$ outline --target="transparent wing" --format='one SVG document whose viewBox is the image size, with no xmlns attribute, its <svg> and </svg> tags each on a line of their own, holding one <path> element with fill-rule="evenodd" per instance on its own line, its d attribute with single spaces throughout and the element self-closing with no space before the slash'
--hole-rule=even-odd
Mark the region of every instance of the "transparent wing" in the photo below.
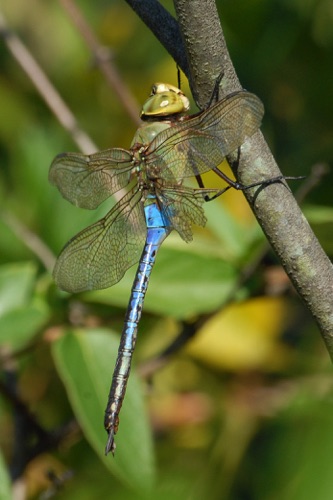
<svg viewBox="0 0 333 500">
<path fill-rule="evenodd" d="M 57 260 L 53 274 L 56 283 L 60 288 L 69 292 L 78 292 L 86 290 L 101 289 L 109 287 L 118 282 L 129 267 L 138 262 L 144 245 L 146 234 L 146 227 L 143 208 L 140 202 L 142 194 L 138 191 L 131 191 L 123 197 L 105 217 L 82 231 L 72 238 L 65 246 Z"/>
<path fill-rule="evenodd" d="M 95 209 L 107 198 L 128 184 L 130 179 L 132 155 L 129 151 L 119 148 L 113 148 L 90 155 L 85 155 L 78 153 L 64 153 L 57 155 L 50 167 L 49 178 L 50 182 L 58 188 L 64 198 L 73 204 L 83 208 L 91 209 Z"/>
<path fill-rule="evenodd" d="M 260 126 L 264 111 L 261 101 L 253 94 L 243 91 L 239 91 L 229 95 L 205 111 L 163 131 L 152 141 L 146 153 L 146 161 L 149 169 L 149 164 L 160 166 L 162 178 L 168 179 L 168 173 L 172 174 L 176 179 L 180 179 L 198 174 L 204 173 L 220 164 L 226 156 L 239 147 L 251 136 L 255 133 Z"/>
<path fill-rule="evenodd" d="M 193 240 L 192 226 L 193 224 L 205 226 L 207 220 L 205 216 L 203 208 L 204 198 L 207 193 L 211 195 L 218 192 L 218 190 L 208 189 L 195 189 L 183 186 L 180 186 L 176 191 L 173 187 L 167 188 L 164 187 L 162 191 L 157 192 L 157 197 L 160 203 L 162 212 L 165 218 L 170 221 L 172 226 L 187 243 Z"/>
</svg>

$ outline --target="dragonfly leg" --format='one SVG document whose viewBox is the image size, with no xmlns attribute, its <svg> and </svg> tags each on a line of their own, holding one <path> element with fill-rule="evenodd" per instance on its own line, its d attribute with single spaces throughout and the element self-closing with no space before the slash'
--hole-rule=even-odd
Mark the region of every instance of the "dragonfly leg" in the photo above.
<svg viewBox="0 0 333 500">
<path fill-rule="evenodd" d="M 259 186 L 267 186 L 274 183 L 280 182 L 284 180 L 300 180 L 305 178 L 305 176 L 285 176 L 281 175 L 268 179 L 259 181 L 248 185 L 244 185 L 238 182 L 231 179 L 225 174 L 217 167 L 211 169 L 220 177 L 226 182 L 228 183 L 228 186 L 222 189 L 215 194 L 210 198 L 207 194 L 204 198 L 206 202 L 211 201 L 215 199 L 223 194 L 231 188 L 238 190 L 244 191 L 251 188 Z M 202 179 L 200 179 L 202 185 L 198 184 L 200 187 L 204 187 L 203 184 Z M 200 181 L 197 179 L 198 183 Z"/>
<path fill-rule="evenodd" d="M 181 71 L 179 66 L 177 63 L 177 81 L 178 89 L 182 90 L 181 89 Z"/>
<path fill-rule="evenodd" d="M 195 175 L 195 177 L 199 187 L 204 189 L 205 188 L 202 178 L 200 174 L 196 174 L 198 175 Z"/>
<path fill-rule="evenodd" d="M 199 104 L 197 103 L 196 103 L 200 109 L 201 111 L 205 111 L 209 109 L 212 105 L 218 101 L 219 93 L 219 86 L 224 75 L 224 71 L 222 70 L 216 79 L 214 85 L 212 93 L 207 104 L 204 108 L 200 108 Z"/>
<path fill-rule="evenodd" d="M 217 192 L 217 193 L 210 197 L 206 194 L 204 197 L 204 201 L 207 202 L 213 201 L 214 200 L 223 194 L 228 190 L 232 187 L 231 186 L 227 186 L 227 187 Z"/>
<path fill-rule="evenodd" d="M 226 182 L 227 182 L 228 186 L 222 189 L 217 193 L 211 197 L 210 198 L 207 194 L 203 197 L 206 202 L 211 201 L 215 199 L 224 193 L 232 187 L 238 190 L 246 189 L 241 184 L 231 179 L 219 169 L 216 167 L 211 170 L 213 171 Z M 205 187 L 202 178 L 200 174 L 196 174 L 195 177 L 199 187 L 203 189 L 205 189 Z M 252 187 L 254 186 L 250 186 L 248 187 Z"/>
<path fill-rule="evenodd" d="M 219 93 L 219 86 L 224 75 L 224 71 L 222 70 L 218 76 L 215 81 L 213 90 L 210 98 L 205 110 L 210 108 L 211 107 L 213 103 L 218 101 Z"/>
</svg>

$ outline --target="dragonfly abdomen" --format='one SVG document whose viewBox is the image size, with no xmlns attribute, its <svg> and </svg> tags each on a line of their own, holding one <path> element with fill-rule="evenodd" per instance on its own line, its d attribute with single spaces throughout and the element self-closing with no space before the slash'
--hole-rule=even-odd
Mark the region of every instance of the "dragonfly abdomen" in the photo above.
<svg viewBox="0 0 333 500">
<path fill-rule="evenodd" d="M 153 266 L 155 262 L 158 249 L 170 232 L 172 228 L 163 222 L 162 215 L 156 203 L 145 206 L 145 214 L 147 225 L 147 234 L 146 241 L 135 277 L 127 310 L 120 343 L 107 406 L 105 413 L 104 425 L 109 437 L 107 443 L 105 451 L 106 455 L 110 450 L 113 454 L 115 449 L 114 436 L 118 430 L 119 414 L 124 398 L 131 366 L 132 355 L 134 350 L 136 341 L 139 321 L 141 317 L 144 300 Z"/>
</svg>

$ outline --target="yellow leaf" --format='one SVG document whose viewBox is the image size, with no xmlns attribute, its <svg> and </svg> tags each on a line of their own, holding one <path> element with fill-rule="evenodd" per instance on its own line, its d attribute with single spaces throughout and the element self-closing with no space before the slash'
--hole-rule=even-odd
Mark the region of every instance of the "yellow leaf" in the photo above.
<svg viewBox="0 0 333 500">
<path fill-rule="evenodd" d="M 289 359 L 290 354 L 287 348 L 280 342 L 279 337 L 285 325 L 288 313 L 287 302 L 282 297 L 263 297 L 249 300 L 245 302 L 232 304 L 215 315 L 206 323 L 194 339 L 188 345 L 187 352 L 194 357 L 216 368 L 235 371 L 242 370 L 263 369 L 267 371 L 274 371 L 281 368 Z"/>
</svg>

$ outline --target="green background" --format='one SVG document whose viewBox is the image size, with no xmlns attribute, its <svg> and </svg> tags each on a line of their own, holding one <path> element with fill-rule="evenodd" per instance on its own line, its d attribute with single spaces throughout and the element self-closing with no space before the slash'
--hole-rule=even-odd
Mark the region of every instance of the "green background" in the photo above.
<svg viewBox="0 0 333 500">
<path fill-rule="evenodd" d="M 268 253 L 251 279 L 235 293 L 236 302 L 223 309 L 223 304 L 245 266 L 254 262 L 264 249 L 264 237 L 248 210 L 242 194 L 231 192 L 206 207 L 207 228 L 196 228 L 194 242 L 188 245 L 173 233 L 160 250 L 147 295 L 129 387 L 121 417 L 116 456 L 103 457 L 106 433 L 103 429 L 104 408 L 134 268 L 112 289 L 72 296 L 55 289 L 51 275 L 52 259 L 71 236 L 106 213 L 113 204 L 109 199 L 94 213 L 72 207 L 48 182 L 48 167 L 57 153 L 79 149 L 46 105 L 1 39 L 0 52 L 0 345 L 2 357 L 13 353 L 18 392 L 43 427 L 50 431 L 76 419 L 82 430 L 69 433 L 57 449 L 50 449 L 30 462 L 24 476 L 29 498 L 35 498 L 52 486 L 45 476 L 49 469 L 59 476 L 71 470 L 57 498 L 172 499 L 305 500 L 333 498 L 333 424 L 332 376 L 330 362 L 316 325 L 286 280 L 273 254 Z M 225 0 L 217 3 L 230 53 L 243 87 L 257 94 L 266 106 L 262 130 L 284 174 L 310 176 L 314 164 L 331 165 L 333 154 L 333 13 L 331 0 Z M 17 0 L 0 6 L 10 25 L 41 66 L 85 130 L 100 149 L 129 146 L 136 127 L 94 63 L 89 50 L 59 2 Z M 144 101 L 154 81 L 164 81 L 177 85 L 176 65 L 124 1 L 76 2 L 102 45 L 108 47 L 121 78 L 139 104 Z M 302 208 L 329 257 L 333 254 L 332 171 L 302 201 Z M 182 321 L 194 321 L 201 313 L 214 313 L 189 346 L 173 356 L 153 377 L 142 377 L 149 358 L 159 353 L 181 330 Z M 0 454 L 1 498 L 10 498 L 7 472 L 12 465 L 15 428 L 12 405 L 4 397 L 0 402 Z M 2 381 L 7 383 L 10 370 L 4 360 Z M 206 183 L 216 185 L 216 178 L 207 174 Z M 26 246 L 34 242 L 38 236 L 37 251 Z M 162 3 L 172 12 L 172 1 Z M 290 186 L 297 191 L 301 184 L 294 182 Z M 183 77 L 184 90 L 188 94 L 188 85 Z M 41 243 L 52 253 L 50 258 Z"/>
</svg>

